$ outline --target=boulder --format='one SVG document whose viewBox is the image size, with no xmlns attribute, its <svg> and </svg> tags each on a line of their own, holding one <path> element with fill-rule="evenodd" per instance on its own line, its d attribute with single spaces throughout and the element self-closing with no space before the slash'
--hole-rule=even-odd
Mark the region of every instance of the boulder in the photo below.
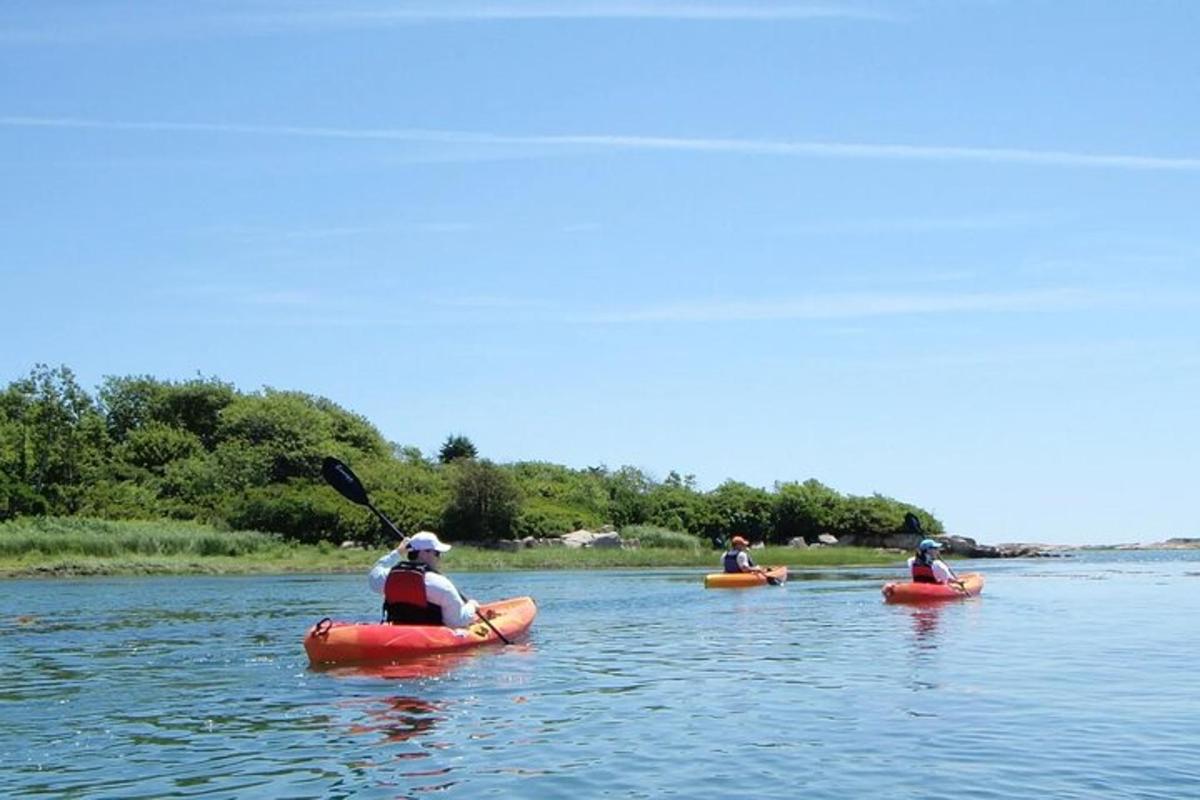
<svg viewBox="0 0 1200 800">
<path fill-rule="evenodd" d="M 803 537 L 795 537 L 788 541 L 787 546 L 793 548 L 800 548 L 798 549 L 806 548 L 808 545 L 806 541 Z"/>
<path fill-rule="evenodd" d="M 566 547 L 575 549 L 589 547 L 597 534 L 585 529 L 580 529 L 563 535 L 561 540 Z"/>
<path fill-rule="evenodd" d="M 620 535 L 615 532 L 608 532 L 604 533 L 599 533 L 595 534 L 590 546 L 594 548 L 619 549 L 622 547 L 622 541 Z"/>
<path fill-rule="evenodd" d="M 839 542 L 838 538 L 828 533 L 818 535 L 818 543 L 825 545 L 837 545 Z"/>
</svg>

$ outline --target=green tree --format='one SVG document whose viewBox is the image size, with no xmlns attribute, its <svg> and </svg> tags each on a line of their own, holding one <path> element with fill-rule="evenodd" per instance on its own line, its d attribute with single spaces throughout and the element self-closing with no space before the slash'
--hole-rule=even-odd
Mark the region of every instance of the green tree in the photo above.
<svg viewBox="0 0 1200 800">
<path fill-rule="evenodd" d="M 452 464 L 450 482 L 451 494 L 449 503 L 443 515 L 444 527 L 448 534 L 461 539 L 489 541 L 512 536 L 514 523 L 520 510 L 520 492 L 512 477 L 488 460 L 459 459 Z"/>
<path fill-rule="evenodd" d="M 239 395 L 232 386 L 217 379 L 200 377 L 180 383 L 159 381 L 149 376 L 109 377 L 105 379 L 99 392 L 100 403 L 105 413 L 110 434 L 115 441 L 122 441 L 131 432 L 152 422 L 187 431 L 196 436 L 209 449 L 215 446 L 223 410 L 236 400 Z"/>
<path fill-rule="evenodd" d="M 801 538 L 810 543 L 815 542 L 821 533 L 834 533 L 839 526 L 840 514 L 843 496 L 813 478 L 801 483 L 791 482 L 776 484 L 772 510 L 772 542 L 785 543 L 795 538 Z"/>
<path fill-rule="evenodd" d="M 773 531 L 772 518 L 772 497 L 766 490 L 735 481 L 728 480 L 707 495 L 707 513 L 701 535 L 713 542 L 726 542 L 736 534 L 740 534 L 752 541 L 765 541 Z"/>
<path fill-rule="evenodd" d="M 640 525 L 648 522 L 650 511 L 649 495 L 654 486 L 654 482 L 640 470 L 631 466 L 623 466 L 611 473 L 603 472 L 602 478 L 608 498 L 609 518 L 617 527 L 622 528 L 632 525 Z"/>
<path fill-rule="evenodd" d="M 110 443 L 102 416 L 92 399 L 78 384 L 72 371 L 65 366 L 54 369 L 38 363 L 27 378 L 11 383 L 0 402 L 4 417 L 4 450 L 9 460 L 4 466 L 6 485 L 23 484 L 27 489 L 8 488 L 6 504 L 38 505 L 44 501 L 47 512 L 72 514 L 79 509 L 82 491 L 87 484 L 98 477 L 107 460 Z"/>
<path fill-rule="evenodd" d="M 464 435 L 453 434 L 448 437 L 439 450 L 439 459 L 441 463 L 448 464 L 461 459 L 475 459 L 478 454 L 475 445 Z"/>
</svg>

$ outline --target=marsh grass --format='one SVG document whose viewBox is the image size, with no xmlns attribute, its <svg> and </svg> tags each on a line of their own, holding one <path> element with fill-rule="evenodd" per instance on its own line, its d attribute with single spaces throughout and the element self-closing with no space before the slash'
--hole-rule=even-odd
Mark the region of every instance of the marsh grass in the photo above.
<svg viewBox="0 0 1200 800">
<path fill-rule="evenodd" d="M 0 575 L 201 574 L 240 574 L 306 572 L 366 572 L 383 551 L 338 548 L 329 544 L 303 545 L 286 542 L 275 535 L 249 531 L 221 531 L 197 523 L 173 521 L 122 521 L 51 517 L 22 519 L 0 523 Z M 470 571 L 616 569 L 690 567 L 719 571 L 720 552 L 700 547 L 641 547 L 637 549 L 575 549 L 549 546 L 510 553 L 458 544 L 447 558 L 446 568 L 449 573 Z M 897 563 L 901 554 L 862 548 L 767 548 L 753 551 L 756 563 L 794 567 L 864 565 Z"/>
</svg>

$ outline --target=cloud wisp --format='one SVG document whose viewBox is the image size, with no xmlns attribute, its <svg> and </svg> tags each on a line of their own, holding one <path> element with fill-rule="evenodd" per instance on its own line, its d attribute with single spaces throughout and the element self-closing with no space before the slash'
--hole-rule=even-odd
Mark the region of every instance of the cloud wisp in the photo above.
<svg viewBox="0 0 1200 800">
<path fill-rule="evenodd" d="M 486 145 L 568 152 L 606 151 L 671 153 L 761 157 L 981 163 L 1049 167 L 1192 172 L 1200 171 L 1200 157 L 1089 153 L 1021 148 L 988 148 L 959 146 L 755 139 L 672 137 L 599 134 L 511 135 L 463 131 L 395 128 L 346 128 L 342 127 L 148 121 L 118 121 L 65 117 L 9 116 L 0 116 L 0 127 L 176 134 L 238 135 L 333 140 L 421 143 L 447 145 Z"/>
<path fill-rule="evenodd" d="M 875 22 L 894 20 L 894 15 L 864 2 L 777 2 L 758 0 L 735 2 L 705 2 L 701 0 L 629 0 L 622 2 L 555 0 L 513 0 L 486 3 L 482 0 L 421 0 L 405 2 L 344 2 L 321 4 L 295 2 L 287 5 L 256 4 L 241 0 L 203 5 L 194 4 L 121 18 L 118 11 L 99 3 L 92 13 L 73 17 L 74 25 L 47 25 L 11 19 L 0 28 L 0 45 L 77 44 L 104 41 L 141 41 L 177 38 L 196 39 L 233 36 L 301 35 L 341 31 L 380 30 L 413 25 L 545 22 L 634 22 L 799 23 L 832 20 Z"/>
<path fill-rule="evenodd" d="M 847 319 L 892 316 L 967 313 L 1061 313 L 1101 308 L 1128 307 L 1196 307 L 1198 297 L 1174 295 L 1157 297 L 1141 292 L 1110 292 L 1071 288 L 1058 288 L 1003 292 L 929 293 L 835 293 L 785 299 L 755 300 L 719 300 L 673 303 L 572 315 L 571 321 L 585 323 L 692 323 Z"/>
</svg>

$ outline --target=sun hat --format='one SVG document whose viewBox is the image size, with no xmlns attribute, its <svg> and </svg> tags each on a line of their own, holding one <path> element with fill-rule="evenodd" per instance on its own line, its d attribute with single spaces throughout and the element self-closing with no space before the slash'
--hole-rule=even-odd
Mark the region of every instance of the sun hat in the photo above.
<svg viewBox="0 0 1200 800">
<path fill-rule="evenodd" d="M 935 540 L 931 539 L 924 539 L 918 544 L 918 549 L 923 551 L 933 549 L 939 549 L 943 546 Z"/>
<path fill-rule="evenodd" d="M 408 549 L 415 551 L 421 551 L 432 550 L 442 553 L 449 551 L 452 545 L 442 543 L 434 532 L 422 531 L 413 535 L 408 542 Z"/>
<path fill-rule="evenodd" d="M 738 545 L 748 546 L 749 542 L 741 536 L 736 535 L 731 539 L 731 544 L 735 546 Z"/>
</svg>

